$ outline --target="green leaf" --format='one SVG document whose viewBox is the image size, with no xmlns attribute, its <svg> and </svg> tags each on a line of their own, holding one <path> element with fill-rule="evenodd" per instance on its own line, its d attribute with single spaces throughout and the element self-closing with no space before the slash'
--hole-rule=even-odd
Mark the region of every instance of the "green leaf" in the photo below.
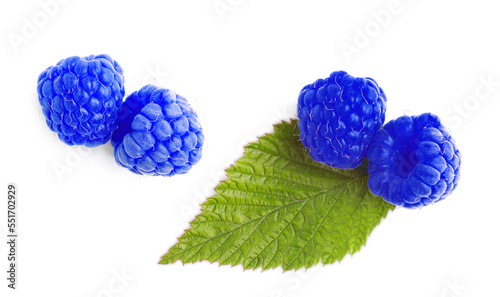
<svg viewBox="0 0 500 297">
<path fill-rule="evenodd" d="M 179 240 L 161 260 L 160 264 L 174 263 L 178 260 L 187 263 L 205 260 L 233 265 L 242 264 L 244 268 L 259 268 L 267 269 L 282 266 L 284 270 L 297 269 L 314 265 L 320 261 L 324 264 L 340 261 L 348 252 L 352 254 L 358 251 L 364 245 L 369 234 L 394 206 L 373 195 L 368 189 L 366 165 L 353 170 L 342 170 L 326 166 L 312 160 L 304 146 L 300 142 L 297 121 L 293 119 L 292 123 L 283 122 L 275 127 L 275 132 L 259 138 L 258 142 L 249 144 L 246 148 L 245 155 L 226 171 L 229 178 L 216 187 L 216 194 L 208 199 L 202 206 L 203 212 L 192 222 L 191 226 Z"/>
</svg>

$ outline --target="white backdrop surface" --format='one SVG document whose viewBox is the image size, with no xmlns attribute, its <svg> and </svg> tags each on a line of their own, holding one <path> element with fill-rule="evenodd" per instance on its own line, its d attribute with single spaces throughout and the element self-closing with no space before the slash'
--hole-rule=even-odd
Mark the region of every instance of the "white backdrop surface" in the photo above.
<svg viewBox="0 0 500 297">
<path fill-rule="evenodd" d="M 11 181 L 18 186 L 18 289 L 8 289 L 6 281 L 0 282 L 0 296 L 411 296 L 499 296 L 500 258 L 498 172 L 498 112 L 500 108 L 500 29 L 499 7 L 495 1 L 378 0 L 374 1 L 252 1 L 244 0 L 158 1 L 33 0 L 0 2 L 1 42 L 0 68 L 1 176 L 2 193 L 0 219 L 0 273 L 5 280 L 7 267 L 6 186 Z M 352 75 L 374 77 L 388 96 L 387 120 L 430 111 L 440 116 L 451 131 L 463 155 L 462 178 L 454 194 L 439 204 L 418 210 L 396 209 L 375 229 L 361 251 L 334 264 L 285 273 L 279 268 L 262 272 L 208 263 L 158 265 L 159 258 L 176 242 L 224 174 L 223 170 L 243 154 L 243 145 L 272 130 L 272 124 L 294 116 L 297 97 L 301 87 L 336 70 L 346 70 Z M 116 165 L 110 144 L 87 151 L 64 145 L 46 126 L 36 94 L 36 78 L 43 69 L 70 55 L 109 54 L 124 67 L 126 95 L 150 82 L 171 89 L 188 98 L 200 116 L 206 139 L 202 160 L 187 174 L 170 178 L 137 176 Z"/>
</svg>

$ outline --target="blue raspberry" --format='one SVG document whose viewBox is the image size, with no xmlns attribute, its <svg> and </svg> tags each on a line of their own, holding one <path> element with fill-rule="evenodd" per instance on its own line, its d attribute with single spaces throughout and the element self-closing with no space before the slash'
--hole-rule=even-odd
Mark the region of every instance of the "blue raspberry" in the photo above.
<svg viewBox="0 0 500 297">
<path fill-rule="evenodd" d="M 88 147 L 93 147 L 101 145 L 109 141 L 112 132 L 117 126 L 117 112 L 121 106 L 124 95 L 124 82 L 123 71 L 119 64 L 107 55 L 90 56 L 81 58 L 76 56 L 61 60 L 54 66 L 48 68 L 39 75 L 37 88 L 39 101 L 48 126 L 53 131 L 57 133 L 59 138 L 68 145 L 84 145 Z"/>
<path fill-rule="evenodd" d="M 446 198 L 455 188 L 458 182 L 460 175 L 461 155 L 455 144 L 454 140 L 441 123 L 438 116 L 428 113 L 417 116 L 404 116 L 389 122 L 376 133 L 368 150 L 369 170 L 368 186 L 374 195 L 380 196 L 389 203 L 407 208 L 417 208 L 429 205 Z"/>
<path fill-rule="evenodd" d="M 150 85 L 147 85 L 127 97 L 119 112 L 119 126 L 113 133 L 111 141 L 114 148 L 115 159 L 118 164 L 137 174 L 170 176 L 188 172 L 192 166 L 201 159 L 204 136 L 197 115 L 185 98 L 169 90 Z"/>
<path fill-rule="evenodd" d="M 300 139 L 305 147 L 309 149 L 310 156 L 316 161 L 335 167 L 345 169 L 350 169 L 358 167 L 366 155 L 366 151 L 375 133 L 381 126 L 385 120 L 386 102 L 386 97 L 383 91 L 372 78 L 355 78 L 343 71 L 332 72 L 329 78 L 319 80 L 303 88 L 299 95 L 297 112 L 299 120 Z"/>
</svg>

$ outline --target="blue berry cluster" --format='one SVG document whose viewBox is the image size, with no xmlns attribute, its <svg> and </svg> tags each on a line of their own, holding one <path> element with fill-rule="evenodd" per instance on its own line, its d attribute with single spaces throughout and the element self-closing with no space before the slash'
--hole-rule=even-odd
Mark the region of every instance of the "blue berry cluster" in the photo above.
<svg viewBox="0 0 500 297">
<path fill-rule="evenodd" d="M 454 139 L 445 129 L 436 115 L 426 113 L 419 116 L 404 116 L 389 122 L 380 130 L 376 133 L 368 150 L 369 168 L 369 174 L 368 185 L 373 194 L 381 196 L 385 200 L 390 203 L 407 208 L 417 208 L 435 203 L 447 197 L 455 188 L 460 177 L 461 154 L 456 147 Z"/>
<path fill-rule="evenodd" d="M 332 72 L 329 78 L 319 80 L 303 88 L 299 95 L 297 111 L 299 122 L 300 138 L 305 147 L 309 149 L 310 155 L 314 160 L 336 168 L 348 169 L 357 168 L 366 156 L 367 149 L 375 132 L 379 129 L 385 120 L 386 102 L 386 97 L 383 91 L 372 78 L 356 78 L 343 71 Z"/>
<path fill-rule="evenodd" d="M 82 58 L 76 56 L 61 60 L 57 65 L 48 68 L 39 75 L 38 82 L 38 98 L 48 126 L 52 131 L 56 132 L 62 141 L 70 145 L 84 145 L 88 147 L 94 147 L 104 144 L 110 139 L 112 131 L 117 127 L 117 114 L 124 96 L 124 82 L 123 71 L 119 64 L 107 55 L 90 56 Z"/>
<path fill-rule="evenodd" d="M 204 138 L 202 130 L 197 116 L 185 98 L 169 90 L 148 85 L 128 96 L 121 108 L 119 115 L 119 126 L 112 136 L 112 143 L 117 163 L 135 173 L 147 175 L 159 175 L 168 176 L 185 173 L 200 160 Z"/>
<path fill-rule="evenodd" d="M 111 138 L 114 149 L 115 160 L 118 164 L 137 174 L 170 176 L 185 173 L 201 159 L 204 136 L 197 116 L 185 98 L 169 90 L 148 85 L 128 96 L 123 104 L 123 98 L 125 93 L 123 71 L 119 64 L 107 55 L 90 56 L 81 58 L 76 56 L 61 60 L 57 65 L 49 67 L 39 75 L 37 86 L 38 96 L 47 125 L 67 145 L 83 145 L 93 147 L 107 143 Z"/>
<path fill-rule="evenodd" d="M 437 116 L 428 113 L 417 116 L 404 116 L 389 122 L 381 129 L 385 119 L 386 97 L 383 91 L 372 78 L 355 78 L 342 71 L 332 72 L 329 78 L 319 80 L 303 88 L 299 96 L 297 109 L 300 138 L 314 160 L 330 166 L 345 169 L 357 168 L 364 158 L 368 156 L 369 172 L 368 185 L 373 194 L 380 196 L 389 203 L 406 208 L 417 208 L 438 202 L 450 195 L 457 185 L 460 175 L 461 155 L 453 139 L 443 126 Z"/>
</svg>

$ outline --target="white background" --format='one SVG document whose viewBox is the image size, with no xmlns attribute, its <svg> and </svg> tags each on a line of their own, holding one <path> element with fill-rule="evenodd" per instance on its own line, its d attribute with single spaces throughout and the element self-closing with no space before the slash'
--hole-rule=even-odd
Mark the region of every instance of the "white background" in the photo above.
<svg viewBox="0 0 500 297">
<path fill-rule="evenodd" d="M 0 7 L 1 37 L 0 73 L 1 97 L 1 195 L 0 230 L 2 242 L 6 240 L 6 184 L 15 181 L 19 192 L 18 291 L 6 289 L 7 249 L 5 243 L 0 244 L 0 296 L 367 296 L 499 296 L 500 264 L 498 170 L 498 117 L 500 90 L 500 19 L 495 1 L 389 1 L 249 1 L 245 0 L 167 1 L 65 1 L 44 9 L 39 1 L 2 1 Z M 279 268 L 262 272 L 208 263 L 161 265 L 156 264 L 198 212 L 200 203 L 213 194 L 213 188 L 227 167 L 243 153 L 243 145 L 273 128 L 271 124 L 294 115 L 297 96 L 303 86 L 340 68 L 356 76 L 370 76 L 377 80 L 388 96 L 387 120 L 406 115 L 434 112 L 448 125 L 463 155 L 462 178 L 457 190 L 446 201 L 418 210 L 396 209 L 376 228 L 361 251 L 334 264 L 285 273 Z M 110 144 L 86 151 L 64 145 L 46 126 L 36 94 L 36 81 L 39 73 L 63 57 L 107 53 L 120 63 L 125 72 L 127 95 L 147 83 L 155 83 L 187 97 L 200 115 L 206 138 L 202 161 L 187 174 L 170 178 L 137 176 L 116 165 Z M 482 81 L 489 79 L 495 82 L 488 90 Z M 115 276 L 123 273 L 128 279 Z"/>
</svg>

